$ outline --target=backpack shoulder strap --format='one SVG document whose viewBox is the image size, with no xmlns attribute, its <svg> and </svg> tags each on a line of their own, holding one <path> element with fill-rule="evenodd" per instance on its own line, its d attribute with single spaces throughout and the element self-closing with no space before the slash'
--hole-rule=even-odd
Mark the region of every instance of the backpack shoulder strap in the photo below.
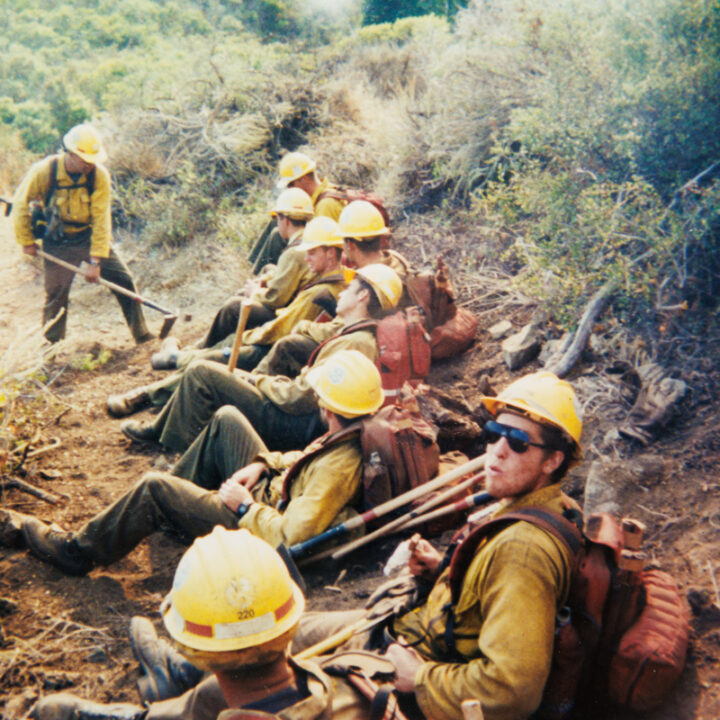
<svg viewBox="0 0 720 720">
<path fill-rule="evenodd" d="M 452 601 L 456 602 L 459 597 L 463 579 L 481 541 L 486 538 L 495 534 L 509 525 L 522 520 L 538 526 L 558 539 L 564 544 L 574 559 L 583 545 L 583 535 L 576 523 L 560 514 L 540 507 L 527 507 L 495 517 L 487 519 L 452 543 L 449 549 L 450 583 Z"/>
<path fill-rule="evenodd" d="M 339 332 L 320 343 L 312 352 L 307 362 L 307 366 L 311 367 L 314 363 L 319 353 L 326 345 L 340 336 L 345 335 L 360 330 L 371 329 L 375 331 L 377 327 L 378 321 L 373 319 L 366 320 L 343 327 Z"/>
<path fill-rule="evenodd" d="M 46 195 L 44 204 L 45 208 L 48 208 L 57 187 L 58 156 L 56 154 L 51 161 L 50 174 L 50 185 Z"/>
<path fill-rule="evenodd" d="M 313 459 L 333 445 L 343 441 L 354 434 L 360 434 L 362 430 L 362 422 L 355 422 L 330 435 L 327 435 L 310 450 L 302 455 L 286 472 L 283 480 L 282 501 L 282 505 L 286 504 L 289 498 L 289 491 L 291 483 L 304 467 Z"/>
<path fill-rule="evenodd" d="M 333 284 L 345 281 L 344 274 L 340 273 L 333 273 L 333 274 L 315 279 L 309 282 L 300 288 L 299 292 L 306 290 L 319 285 L 328 284 Z"/>
</svg>

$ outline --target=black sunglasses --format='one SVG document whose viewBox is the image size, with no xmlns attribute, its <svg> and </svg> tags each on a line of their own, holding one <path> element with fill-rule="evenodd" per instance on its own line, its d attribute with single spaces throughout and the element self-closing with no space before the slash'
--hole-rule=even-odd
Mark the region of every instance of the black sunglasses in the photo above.
<svg viewBox="0 0 720 720">
<path fill-rule="evenodd" d="M 530 446 L 542 448 L 547 448 L 544 444 L 532 442 L 528 433 L 520 429 L 492 421 L 488 421 L 483 428 L 483 434 L 485 439 L 488 444 L 494 444 L 504 437 L 506 439 L 511 450 L 516 453 L 521 454 L 527 451 Z"/>
</svg>

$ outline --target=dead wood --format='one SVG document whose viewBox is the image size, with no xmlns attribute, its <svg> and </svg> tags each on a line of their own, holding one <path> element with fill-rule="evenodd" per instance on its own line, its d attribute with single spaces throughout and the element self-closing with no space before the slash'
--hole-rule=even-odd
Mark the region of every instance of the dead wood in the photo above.
<svg viewBox="0 0 720 720">
<path fill-rule="evenodd" d="M 2 477 L 0 480 L 0 490 L 3 492 L 10 489 L 16 489 L 22 492 L 32 495 L 49 503 L 55 505 L 60 501 L 61 497 L 57 495 L 47 492 L 33 485 L 15 477 Z"/>
<path fill-rule="evenodd" d="M 598 290 L 587 305 L 571 343 L 565 352 L 554 355 L 548 362 L 546 366 L 547 370 L 554 373 L 559 377 L 565 377 L 581 356 L 594 325 L 599 316 L 603 313 L 610 301 L 617 283 L 613 280 L 606 283 Z"/>
</svg>

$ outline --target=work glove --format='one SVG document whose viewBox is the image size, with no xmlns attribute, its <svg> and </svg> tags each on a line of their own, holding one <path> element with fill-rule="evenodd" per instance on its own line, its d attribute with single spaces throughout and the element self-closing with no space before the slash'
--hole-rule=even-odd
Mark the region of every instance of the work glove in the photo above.
<svg viewBox="0 0 720 720">
<path fill-rule="evenodd" d="M 637 440 L 644 445 L 648 445 L 657 438 L 665 425 L 673 416 L 677 406 L 687 392 L 687 384 L 683 381 L 665 376 L 663 368 L 653 363 L 648 363 L 639 369 L 639 374 L 642 381 L 642 386 L 626 421 L 618 429 L 620 433 L 626 437 Z"/>
<path fill-rule="evenodd" d="M 382 584 L 371 594 L 364 607 L 368 610 L 367 616 L 369 620 L 390 613 L 395 616 L 399 616 L 417 606 L 426 593 L 426 589 L 423 583 L 406 571 L 401 573 L 394 578 Z"/>
</svg>

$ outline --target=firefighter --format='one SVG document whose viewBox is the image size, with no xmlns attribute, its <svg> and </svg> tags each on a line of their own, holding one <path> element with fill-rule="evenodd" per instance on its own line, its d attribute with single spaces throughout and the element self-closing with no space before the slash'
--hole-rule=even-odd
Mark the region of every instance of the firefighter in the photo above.
<svg viewBox="0 0 720 720">
<path fill-rule="evenodd" d="M 152 422 L 145 424 L 132 420 L 124 421 L 120 428 L 129 438 L 140 441 L 153 441 L 182 452 L 188 447 L 210 420 L 214 412 L 223 405 L 230 404 L 240 409 L 266 444 L 275 451 L 303 448 L 322 431 L 316 398 L 306 379 L 311 369 L 341 350 L 352 349 L 360 351 L 375 363 L 379 355 L 373 327 L 368 327 L 368 321 L 390 307 L 394 307 L 400 299 L 402 286 L 396 273 L 385 266 L 368 266 L 360 271 L 338 298 L 337 313 L 343 322 L 343 327 L 317 350 L 308 366 L 294 379 L 282 376 L 244 373 L 240 371 L 230 374 L 218 362 L 198 361 L 189 366 L 169 401 Z"/>
<path fill-rule="evenodd" d="M 144 476 L 137 485 L 75 532 L 59 531 L 33 516 L 0 509 L 0 537 L 10 538 L 10 527 L 18 533 L 13 540 L 23 542 L 33 555 L 73 575 L 83 575 L 98 564 L 107 565 L 123 557 L 143 539 L 163 527 L 169 527 L 182 538 L 195 538 L 209 533 L 216 525 L 245 528 L 274 545 L 293 545 L 355 515 L 361 499 L 363 468 L 359 421 L 378 410 L 384 401 L 379 372 L 372 361 L 356 350 L 342 351 L 312 369 L 306 378 L 316 394 L 327 432 L 301 452 L 271 453 L 251 426 L 233 407 L 222 413 L 176 465 L 175 472 L 186 474 L 190 480 L 172 474 L 152 471 Z M 219 476 L 224 480 L 217 490 L 206 490 L 199 485 L 214 485 Z"/>
<path fill-rule="evenodd" d="M 75 265 L 87 261 L 86 281 L 94 282 L 102 278 L 135 292 L 135 285 L 126 266 L 112 247 L 111 208 L 111 177 L 103 164 L 107 157 L 98 132 L 91 124 L 81 124 L 69 130 L 63 140 L 63 150 L 34 164 L 23 179 L 14 196 L 11 215 L 16 239 L 27 255 L 36 256 L 36 238 L 42 238 L 44 252 Z M 43 313 L 46 339 L 54 343 L 65 337 L 70 290 L 75 273 L 45 259 L 44 268 L 45 303 Z M 136 343 L 141 344 L 153 338 L 146 325 L 141 305 L 125 295 L 114 293 Z"/>
<path fill-rule="evenodd" d="M 265 542 L 244 530 L 228 530 L 218 526 L 209 535 L 197 539 L 182 557 L 176 571 L 172 589 L 160 607 L 165 629 L 181 655 L 212 675 L 222 692 L 215 703 L 202 708 L 203 716 L 212 720 L 241 720 L 249 717 L 280 718 L 287 720 L 360 720 L 370 717 L 369 703 L 343 679 L 326 674 L 315 662 L 294 660 L 290 655 L 290 645 L 305 607 L 305 598 L 275 550 Z M 163 717 L 163 703 L 154 703 L 149 709 L 128 703 L 101 705 L 64 692 L 41 699 L 29 713 L 33 720 L 137 720 Z"/>
</svg>

